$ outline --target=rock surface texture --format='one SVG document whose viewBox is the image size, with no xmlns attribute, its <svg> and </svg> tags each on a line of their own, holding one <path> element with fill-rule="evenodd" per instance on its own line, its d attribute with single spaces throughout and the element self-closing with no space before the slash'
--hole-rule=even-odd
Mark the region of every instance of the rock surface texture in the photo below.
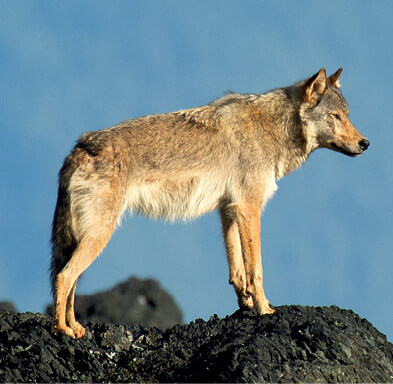
<svg viewBox="0 0 393 384">
<path fill-rule="evenodd" d="M 351 311 L 334 307 L 281 306 L 273 315 L 259 317 L 248 311 L 238 311 L 223 320 L 214 315 L 209 321 L 198 320 L 187 325 L 177 325 L 163 332 L 155 328 L 128 327 L 120 325 L 85 322 L 88 331 L 86 337 L 81 340 L 72 340 L 65 336 L 53 337 L 51 333 L 51 319 L 48 315 L 27 313 L 0 313 L 0 381 L 7 382 L 222 382 L 393 382 L 393 345 L 366 320 L 362 319 Z"/>
<path fill-rule="evenodd" d="M 109 290 L 90 295 L 76 295 L 75 304 L 75 310 L 76 318 L 81 320 L 128 325 L 140 325 L 158 328 L 164 330 L 182 322 L 182 312 L 170 294 L 163 289 L 158 282 L 152 279 L 140 279 L 133 277 L 115 286 Z M 52 316 L 53 310 L 53 305 L 47 307 L 46 313 Z"/>
</svg>

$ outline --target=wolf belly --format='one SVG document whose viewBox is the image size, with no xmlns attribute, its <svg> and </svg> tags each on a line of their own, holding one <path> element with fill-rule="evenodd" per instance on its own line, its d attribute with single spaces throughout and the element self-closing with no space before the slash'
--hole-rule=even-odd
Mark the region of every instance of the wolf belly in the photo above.
<svg viewBox="0 0 393 384">
<path fill-rule="evenodd" d="M 180 220 L 187 221 L 212 211 L 218 207 L 225 194 L 225 188 L 222 183 L 218 182 L 212 178 L 206 177 L 192 177 L 186 180 L 177 180 L 174 178 L 162 180 L 157 180 L 145 181 L 142 183 L 132 183 L 128 188 L 126 207 L 133 213 L 139 213 L 155 219 L 160 218 L 171 221 Z"/>
</svg>

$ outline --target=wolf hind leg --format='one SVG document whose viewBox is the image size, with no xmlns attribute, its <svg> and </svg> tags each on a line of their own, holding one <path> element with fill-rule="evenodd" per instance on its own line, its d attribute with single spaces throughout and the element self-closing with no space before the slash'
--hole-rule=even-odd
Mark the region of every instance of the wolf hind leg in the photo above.
<svg viewBox="0 0 393 384">
<path fill-rule="evenodd" d="M 227 258 L 229 269 L 229 283 L 234 287 L 238 300 L 238 304 L 240 308 L 244 308 L 253 309 L 254 306 L 252 297 L 246 291 L 246 278 L 244 265 L 243 261 L 241 245 L 238 225 L 234 218 L 233 212 L 226 208 L 222 208 L 220 211 L 225 243 Z"/>
<path fill-rule="evenodd" d="M 77 281 L 80 276 L 91 264 L 101 252 L 106 245 L 113 231 L 113 227 L 104 233 L 101 228 L 98 236 L 88 236 L 82 239 L 78 245 L 72 257 L 56 278 L 54 299 L 55 303 L 55 312 L 53 322 L 53 332 L 56 334 L 63 333 L 73 338 L 81 338 L 85 333 L 83 326 L 75 320 L 74 307 L 74 297 Z"/>
<path fill-rule="evenodd" d="M 119 218 L 122 212 L 123 202 L 123 197 L 121 193 L 116 194 L 108 187 L 108 183 L 104 183 L 99 189 L 96 188 L 91 194 L 91 189 L 80 189 L 73 199 L 72 212 L 73 231 L 75 234 L 76 244 L 75 249 L 67 263 L 54 278 L 54 294 L 55 312 L 53 322 L 53 331 L 56 335 L 60 332 L 74 338 L 81 338 L 85 333 L 83 326 L 75 320 L 74 307 L 74 297 L 78 278 L 91 264 L 103 250 L 110 238 L 115 227 L 116 222 Z"/>
<path fill-rule="evenodd" d="M 67 299 L 66 310 L 66 322 L 67 326 L 73 330 L 74 335 L 77 340 L 85 335 L 85 330 L 83 326 L 77 321 L 76 321 L 74 308 L 75 294 L 77 284 L 77 280 L 72 287 L 69 295 Z"/>
</svg>

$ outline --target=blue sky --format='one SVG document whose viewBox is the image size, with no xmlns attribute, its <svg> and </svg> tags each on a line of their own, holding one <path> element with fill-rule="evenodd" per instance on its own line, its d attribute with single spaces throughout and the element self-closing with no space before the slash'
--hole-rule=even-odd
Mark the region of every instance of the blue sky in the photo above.
<svg viewBox="0 0 393 384">
<path fill-rule="evenodd" d="M 36 2 L 15 0 L 0 3 L 0 170 L 2 182 L 0 186 L 0 300 L 10 300 L 22 311 L 41 311 L 51 300 L 48 277 L 50 225 L 56 200 L 58 170 L 76 140 L 83 132 L 100 129 L 137 116 L 171 111 L 205 104 L 221 96 L 228 90 L 260 93 L 276 87 L 289 85 L 316 72 L 323 65 L 330 74 L 343 65 L 342 90 L 350 106 L 352 122 L 372 142 L 369 151 L 355 160 L 327 150 L 316 151 L 302 168 L 279 182 L 279 189 L 262 216 L 262 247 L 265 289 L 272 304 L 336 305 L 353 310 L 370 321 L 393 341 L 393 304 L 392 269 L 393 212 L 392 131 L 393 4 L 390 0 L 366 1 L 186 1 L 68 1 Z M 156 278 L 176 298 L 188 322 L 199 317 L 207 319 L 214 313 L 224 317 L 236 310 L 236 296 L 228 283 L 228 273 L 218 214 L 212 213 L 189 224 L 166 224 L 137 217 L 127 219 L 113 237 L 102 255 L 85 274 L 78 287 L 78 293 L 90 293 L 108 288 L 132 275 Z"/>
</svg>

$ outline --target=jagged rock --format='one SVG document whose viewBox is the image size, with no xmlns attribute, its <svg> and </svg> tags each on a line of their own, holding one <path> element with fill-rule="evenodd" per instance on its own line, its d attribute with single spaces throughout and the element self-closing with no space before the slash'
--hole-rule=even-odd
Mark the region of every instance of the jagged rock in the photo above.
<svg viewBox="0 0 393 384">
<path fill-rule="evenodd" d="M 0 301 L 0 313 L 9 311 L 12 312 L 17 312 L 17 310 L 14 305 L 10 302 L 6 301 L 2 301 L 1 303 Z"/>
<path fill-rule="evenodd" d="M 172 297 L 160 286 L 158 282 L 152 279 L 148 279 L 144 280 L 133 277 L 119 284 L 109 290 L 90 295 L 76 295 L 75 302 L 75 312 L 78 320 L 83 320 L 128 325 L 138 325 L 154 327 L 164 330 L 177 324 L 182 323 L 182 312 Z M 53 305 L 49 305 L 46 310 L 47 314 L 52 315 L 53 311 Z"/>
<path fill-rule="evenodd" d="M 208 322 L 199 320 L 187 325 L 177 325 L 163 333 L 155 328 L 126 327 L 122 325 L 102 324 L 91 322 L 84 323 L 88 330 L 86 337 L 81 340 L 73 340 L 65 336 L 53 337 L 50 332 L 51 320 L 47 315 L 27 313 L 18 314 L 6 313 L 0 315 L 0 381 L 65 382 L 302 382 L 393 382 L 393 345 L 366 320 L 348 310 L 343 310 L 337 307 L 322 307 L 284 306 L 278 307 L 274 315 L 259 317 L 248 311 L 238 311 L 223 320 L 214 315 Z"/>
</svg>

